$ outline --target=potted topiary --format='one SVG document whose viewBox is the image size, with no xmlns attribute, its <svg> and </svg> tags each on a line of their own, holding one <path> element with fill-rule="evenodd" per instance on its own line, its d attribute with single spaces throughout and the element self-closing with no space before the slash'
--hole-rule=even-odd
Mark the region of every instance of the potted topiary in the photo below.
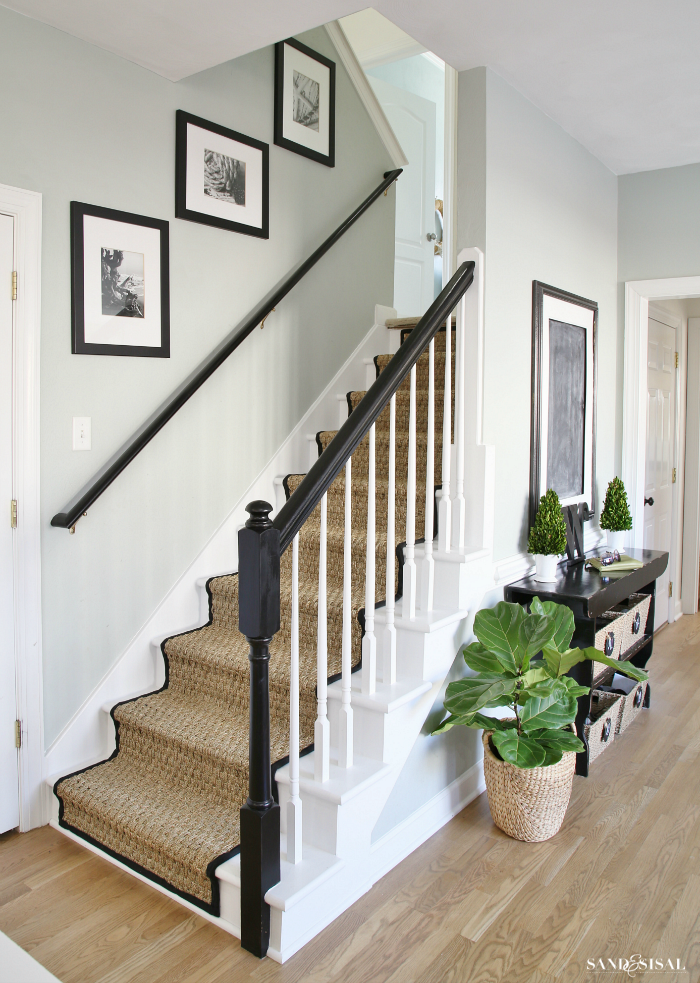
<svg viewBox="0 0 700 983">
<path fill-rule="evenodd" d="M 484 730 L 484 772 L 489 803 L 495 824 L 515 838 L 532 842 L 548 839 L 560 829 L 571 794 L 576 752 L 585 750 L 574 729 L 578 698 L 590 691 L 566 674 L 575 664 L 588 659 L 611 666 L 635 680 L 646 680 L 647 673 L 627 661 L 613 660 L 594 648 L 569 648 L 575 627 L 570 608 L 533 598 L 529 615 L 519 604 L 503 602 L 477 613 L 473 627 L 477 640 L 463 649 L 465 664 L 477 674 L 448 684 L 444 706 L 450 714 L 433 733 L 441 733 L 458 724 Z M 482 710 L 509 707 L 512 715 L 503 719 L 482 714 Z"/>
<path fill-rule="evenodd" d="M 528 551 L 535 556 L 536 568 L 535 580 L 542 582 L 555 582 L 558 557 L 566 550 L 566 530 L 560 502 L 557 493 L 550 488 L 541 498 L 534 525 L 529 532 Z"/>
<path fill-rule="evenodd" d="M 608 485 L 603 509 L 600 516 L 600 528 L 607 531 L 607 544 L 609 549 L 624 553 L 624 542 L 625 532 L 632 529 L 632 517 L 629 509 L 626 490 L 623 481 L 618 477 L 614 477 Z"/>
</svg>

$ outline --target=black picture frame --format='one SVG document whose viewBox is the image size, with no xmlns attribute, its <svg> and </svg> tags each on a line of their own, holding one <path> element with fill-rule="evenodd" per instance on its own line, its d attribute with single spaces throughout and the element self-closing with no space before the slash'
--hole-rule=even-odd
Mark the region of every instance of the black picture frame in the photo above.
<svg viewBox="0 0 700 983">
<path fill-rule="evenodd" d="M 584 485 L 585 503 L 578 503 L 576 510 L 581 519 L 589 519 L 595 514 L 596 496 L 596 428 L 597 396 L 597 350 L 598 304 L 594 301 L 535 280 L 532 285 L 532 298 L 531 435 L 529 512 L 530 527 L 534 524 L 542 489 L 542 432 L 545 409 L 543 402 L 542 386 L 544 330 L 544 303 L 546 296 L 592 312 L 591 364 L 585 359 L 585 383 L 586 403 L 590 402 L 591 425 L 590 442 L 590 487 L 585 481 L 585 464 L 584 469 Z M 585 421 L 586 415 L 584 411 L 584 425 L 583 444 L 585 457 Z"/>
<path fill-rule="evenodd" d="M 275 44 L 275 96 L 274 119 L 274 141 L 276 145 L 330 167 L 335 167 L 335 104 L 336 82 L 336 64 L 321 54 L 293 38 L 289 38 Z M 287 48 L 293 49 L 312 59 L 328 70 L 329 97 L 328 102 L 328 151 L 324 153 L 298 142 L 284 135 L 285 125 L 285 107 L 289 115 L 293 106 L 291 102 L 285 106 L 284 91 Z"/>
<path fill-rule="evenodd" d="M 182 110 L 176 110 L 176 144 L 175 217 L 181 219 L 263 239 L 269 239 L 269 145 L 256 139 L 229 128 L 193 115 Z M 192 206 L 196 203 L 188 199 L 188 125 L 215 135 L 236 144 L 242 144 L 261 154 L 260 167 L 260 187 L 261 203 L 260 220 L 254 224 L 226 218 L 216 214 L 210 214 Z"/>
<path fill-rule="evenodd" d="M 71 275 L 71 289 L 72 354 L 80 354 L 169 358 L 170 354 L 169 247 L 169 221 L 80 202 L 72 201 L 70 207 Z M 159 345 L 103 343 L 90 340 L 96 334 L 89 324 L 86 331 L 85 246 L 84 219 L 88 216 L 133 227 L 143 227 L 157 231 L 159 235 L 158 245 L 152 249 L 151 261 L 158 258 L 159 305 L 154 318 L 160 321 Z M 97 313 L 93 301 L 88 301 L 92 308 L 87 313 L 89 322 Z M 117 250 L 119 243 L 111 242 L 115 234 L 109 233 L 109 248 Z M 103 266 L 98 255 L 96 268 L 98 277 Z M 88 292 L 92 299 L 95 295 L 95 289 Z M 144 308 L 148 311 L 148 301 Z"/>
</svg>

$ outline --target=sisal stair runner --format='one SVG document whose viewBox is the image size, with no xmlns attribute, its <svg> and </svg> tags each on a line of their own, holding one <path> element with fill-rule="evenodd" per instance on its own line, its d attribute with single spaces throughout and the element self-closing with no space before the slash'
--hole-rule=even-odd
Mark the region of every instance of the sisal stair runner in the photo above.
<svg viewBox="0 0 700 983">
<path fill-rule="evenodd" d="M 108 760 L 57 781 L 54 789 L 60 803 L 60 824 L 214 915 L 220 914 L 216 866 L 237 852 L 239 841 L 239 811 L 248 794 L 249 665 L 247 640 L 238 632 L 238 580 L 235 574 L 209 580 L 210 622 L 202 627 L 167 639 L 162 646 L 166 670 L 165 686 L 155 693 L 118 704 L 111 711 L 116 730 L 116 751 Z M 300 749 L 310 748 L 314 736 L 320 507 L 316 509 L 299 534 L 300 674 Z M 272 641 L 270 666 L 271 760 L 280 763 L 289 753 L 289 689 L 291 602 L 291 547 L 281 557 L 281 628 Z M 331 679 L 341 671 L 344 516 L 344 470 L 328 490 L 327 581 L 328 633 L 328 669 Z M 362 627 L 357 615 L 364 606 L 367 508 L 368 444 L 367 436 L 352 457 L 352 666 L 360 664 Z M 385 599 L 389 407 L 376 422 L 376 597 L 379 604 Z M 405 541 L 409 390 L 408 377 L 396 395 L 396 543 Z M 417 461 L 416 536 L 421 539 L 424 527 L 428 360 L 425 352 L 417 363 Z M 441 470 L 445 330 L 435 337 L 435 475 Z M 287 495 L 292 495 L 304 475 L 288 475 L 285 480 Z M 336 433 L 329 431 L 318 434 L 319 452 L 323 451 Z M 351 411 L 365 393 L 353 392 L 347 395 Z M 387 366 L 391 355 L 376 358 L 378 374 Z M 395 585 L 398 590 L 399 564 L 395 562 Z"/>
</svg>

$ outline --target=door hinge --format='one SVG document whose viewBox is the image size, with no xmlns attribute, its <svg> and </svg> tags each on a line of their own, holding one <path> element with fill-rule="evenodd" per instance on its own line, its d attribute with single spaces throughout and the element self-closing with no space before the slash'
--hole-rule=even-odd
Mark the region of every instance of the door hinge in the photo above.
<svg viewBox="0 0 700 983">
<path fill-rule="evenodd" d="M 17 528 L 18 506 L 17 500 L 12 499 L 11 502 L 11 528 Z"/>
<path fill-rule="evenodd" d="M 15 724 L 15 746 L 17 749 L 21 748 L 21 721 L 16 719 Z"/>
<path fill-rule="evenodd" d="M 669 582 L 668 594 L 670 598 L 671 597 L 673 596 L 673 582 Z"/>
<path fill-rule="evenodd" d="M 674 467 L 672 470 L 672 483 L 676 483 L 677 477 L 677 469 Z"/>
<path fill-rule="evenodd" d="M 17 300 L 17 271 L 12 271 L 12 299 L 13 301 Z"/>
<path fill-rule="evenodd" d="M 675 368 L 678 368 L 679 366 L 679 353 L 677 352 L 675 352 Z"/>
</svg>

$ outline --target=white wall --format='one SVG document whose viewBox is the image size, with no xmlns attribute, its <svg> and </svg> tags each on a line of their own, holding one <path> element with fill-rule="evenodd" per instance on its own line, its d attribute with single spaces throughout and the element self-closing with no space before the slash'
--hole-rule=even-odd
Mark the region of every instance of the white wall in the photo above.
<svg viewBox="0 0 700 983">
<path fill-rule="evenodd" d="M 274 284 L 344 218 L 379 181 L 390 162 L 340 63 L 337 67 L 337 167 L 330 169 L 273 145 L 273 48 L 262 50 L 174 84 L 102 50 L 0 7 L 0 182 L 41 192 L 44 197 L 41 370 L 42 580 L 46 743 L 50 744 L 111 665 L 372 324 L 375 303 L 392 303 L 394 198 L 384 196 L 268 321 L 263 332 L 256 331 L 79 522 L 75 536 L 49 526 L 50 520 L 163 399 Z M 72 199 L 169 219 L 171 259 L 171 359 L 118 358 L 70 355 L 69 203 Z M 174 112 L 180 108 L 270 143 L 270 240 L 264 241 L 174 219 Z M 71 451 L 71 417 L 92 417 L 92 452 Z M 326 32 L 319 29 L 302 36 L 306 43 L 337 61 Z"/>
<path fill-rule="evenodd" d="M 614 475 L 621 444 L 621 408 L 616 397 L 621 387 L 622 339 L 617 320 L 617 178 L 561 128 L 494 72 L 483 68 L 460 74 L 460 150 L 471 144 L 469 168 L 459 165 L 459 248 L 480 243 L 467 241 L 465 235 L 479 235 L 481 222 L 485 230 L 485 352 L 484 441 L 496 446 L 495 560 L 526 549 L 530 454 L 532 280 L 536 279 L 599 303 L 597 474 L 598 495 Z M 479 170 L 481 156 L 485 157 L 485 199 L 479 215 L 483 191 Z M 483 114 L 485 134 L 473 128 Z"/>
<path fill-rule="evenodd" d="M 619 177 L 619 241 L 618 258 L 620 283 L 630 280 L 700 275 L 700 163 L 685 166 L 625 175 Z"/>
</svg>

